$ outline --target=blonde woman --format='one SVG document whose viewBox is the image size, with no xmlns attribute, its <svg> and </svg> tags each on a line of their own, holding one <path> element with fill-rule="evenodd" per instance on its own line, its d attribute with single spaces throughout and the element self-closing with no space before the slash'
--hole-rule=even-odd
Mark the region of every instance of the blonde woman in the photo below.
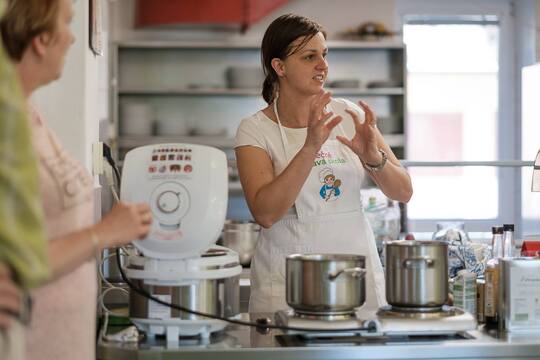
<svg viewBox="0 0 540 360">
<path fill-rule="evenodd" d="M 93 182 L 89 173 L 64 148 L 38 111 L 29 105 L 28 112 L 34 147 L 38 151 L 39 162 L 38 166 L 42 200 L 49 243 L 48 250 L 50 264 L 54 281 L 33 292 L 34 306 L 31 323 L 27 335 L 27 355 L 28 359 L 53 360 L 95 360 L 95 332 L 97 284 L 95 255 L 104 248 L 124 245 L 135 239 L 144 237 L 150 229 L 152 217 L 148 204 L 119 204 L 99 223 L 93 225 Z M 25 97 L 29 98 L 35 90 L 59 78 L 62 72 L 66 53 L 74 41 L 70 28 L 70 23 L 73 17 L 72 0 L 10 0 L 5 14 L 0 23 L 2 38 L 7 52 L 15 64 Z"/>
</svg>

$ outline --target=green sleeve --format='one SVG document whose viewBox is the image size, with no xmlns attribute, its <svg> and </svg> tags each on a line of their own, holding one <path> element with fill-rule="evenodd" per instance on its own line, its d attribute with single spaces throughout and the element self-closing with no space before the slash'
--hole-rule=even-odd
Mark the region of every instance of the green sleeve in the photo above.
<svg viewBox="0 0 540 360">
<path fill-rule="evenodd" d="M 49 277 L 50 273 L 47 255 L 47 245 L 43 223 L 43 216 L 38 185 L 38 174 L 36 158 L 32 145 L 26 107 L 25 103 L 14 68 L 0 45 L 0 261 L 8 264 L 14 272 L 16 281 L 24 288 L 31 288 L 40 284 Z"/>
</svg>

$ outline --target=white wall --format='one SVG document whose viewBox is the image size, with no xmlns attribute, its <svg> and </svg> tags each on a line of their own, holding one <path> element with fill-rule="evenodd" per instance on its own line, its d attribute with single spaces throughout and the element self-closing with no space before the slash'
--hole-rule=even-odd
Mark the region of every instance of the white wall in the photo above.
<svg viewBox="0 0 540 360">
<path fill-rule="evenodd" d="M 91 145 L 98 139 L 98 61 L 89 48 L 89 1 L 74 1 L 73 6 L 75 15 L 72 25 L 72 30 L 76 39 L 67 56 L 64 70 L 61 79 L 37 91 L 32 99 L 47 121 L 50 126 L 56 133 L 67 150 L 80 161 L 90 170 L 91 166 Z"/>
</svg>

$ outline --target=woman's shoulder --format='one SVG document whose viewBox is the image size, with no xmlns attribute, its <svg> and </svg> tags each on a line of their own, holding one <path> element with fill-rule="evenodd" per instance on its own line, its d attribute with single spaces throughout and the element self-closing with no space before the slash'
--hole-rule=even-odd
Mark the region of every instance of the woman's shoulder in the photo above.
<svg viewBox="0 0 540 360">
<path fill-rule="evenodd" d="M 262 148 L 266 148 L 268 141 L 273 135 L 273 123 L 261 110 L 252 115 L 241 120 L 240 124 L 237 130 L 235 148 L 240 146 L 247 145 L 257 146 Z"/>
<path fill-rule="evenodd" d="M 248 130 L 256 130 L 260 131 L 261 129 L 265 129 L 274 125 L 273 121 L 264 114 L 265 113 L 261 110 L 241 120 L 239 127 L 239 129 Z"/>
</svg>

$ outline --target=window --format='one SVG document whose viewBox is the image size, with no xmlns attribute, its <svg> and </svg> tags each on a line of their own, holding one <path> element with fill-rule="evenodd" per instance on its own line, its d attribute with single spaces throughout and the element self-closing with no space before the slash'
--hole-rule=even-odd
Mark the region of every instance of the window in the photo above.
<svg viewBox="0 0 540 360">
<path fill-rule="evenodd" d="M 468 19 L 458 16 L 451 18 L 408 18 L 404 26 L 404 41 L 407 47 L 408 124 L 407 155 L 408 160 L 438 161 L 497 160 L 498 81 L 498 62 L 499 26 L 496 17 L 487 22 L 482 19 Z M 498 215 L 498 181 L 495 168 L 459 167 L 440 168 L 430 167 L 426 168 L 411 168 L 410 172 L 415 181 L 415 196 L 408 207 L 408 215 L 410 219 L 462 218 L 467 219 L 495 219 Z M 438 203 L 445 206 L 433 206 L 432 199 L 438 199 Z M 464 208 L 465 199 L 473 200 Z"/>
<path fill-rule="evenodd" d="M 517 73 L 522 65 L 534 61 L 522 51 L 528 38 L 513 26 L 528 16 L 534 17 L 533 3 L 507 0 L 434 1 L 414 0 L 397 0 L 396 4 L 407 50 L 407 96 L 406 163 L 413 179 L 414 195 L 407 207 L 409 231 L 434 231 L 436 221 L 462 219 L 469 231 L 489 231 L 492 225 L 515 222 L 519 234 L 523 199 L 519 195 L 523 184 L 528 183 L 530 189 L 530 178 L 522 180 L 521 142 L 519 97 L 521 82 Z"/>
<path fill-rule="evenodd" d="M 523 87 L 522 108 L 522 160 L 530 160 L 535 156 L 540 147 L 540 104 L 538 100 L 538 94 L 540 94 L 540 62 L 534 65 L 525 67 L 522 72 Z M 523 168 L 522 175 L 522 205 L 523 227 L 531 234 L 540 234 L 540 193 L 532 193 L 531 189 L 532 167 Z"/>
</svg>

